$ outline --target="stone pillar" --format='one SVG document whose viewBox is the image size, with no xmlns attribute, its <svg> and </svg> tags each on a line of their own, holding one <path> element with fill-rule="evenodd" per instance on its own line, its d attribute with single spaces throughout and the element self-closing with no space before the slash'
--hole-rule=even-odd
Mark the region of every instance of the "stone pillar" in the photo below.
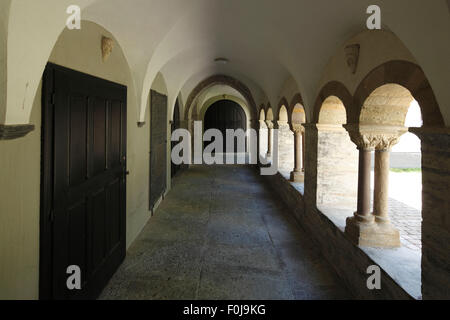
<svg viewBox="0 0 450 320">
<path fill-rule="evenodd" d="M 375 164 L 374 199 L 374 212 L 375 218 L 378 223 L 389 223 L 388 212 L 389 190 L 388 192 L 389 184 L 389 175 L 390 167 L 389 163 L 390 157 L 390 150 L 380 149 L 375 150 Z"/>
<path fill-rule="evenodd" d="M 265 120 L 259 120 L 259 124 L 258 145 L 258 158 L 260 165 L 264 165 L 264 161 L 263 158 L 266 157 L 267 152 L 266 149 L 268 143 L 267 141 L 268 135 L 267 130 L 267 126 Z"/>
<path fill-rule="evenodd" d="M 303 147 L 304 143 L 302 127 L 294 127 L 294 160 L 295 158 L 294 164 L 295 166 L 293 170 L 290 175 L 291 182 L 304 182 L 304 167 L 303 162 L 304 164 Z"/>
<path fill-rule="evenodd" d="M 305 170 L 305 143 L 306 145 L 305 138 L 305 132 L 303 128 L 302 131 L 301 137 L 302 143 L 301 142 L 302 147 L 302 151 L 301 153 L 302 163 L 302 167 L 301 169 L 304 174 Z"/>
<path fill-rule="evenodd" d="M 371 214 L 370 204 L 371 200 L 370 187 L 371 189 L 371 154 L 372 150 L 363 146 L 359 148 L 359 155 L 358 178 L 358 190 L 357 211 L 354 216 L 360 221 L 372 222 L 373 218 Z"/>
<path fill-rule="evenodd" d="M 359 160 L 358 189 L 358 209 L 354 216 L 347 219 L 345 232 L 352 242 L 361 246 L 371 247 L 392 248 L 401 246 L 399 232 L 395 227 L 390 224 L 388 216 L 388 198 L 389 166 L 389 150 L 397 143 L 400 136 L 408 130 L 404 127 L 394 126 L 357 125 L 352 124 L 344 126 L 350 134 L 351 139 L 358 147 L 360 151 Z M 369 213 L 370 195 L 370 157 L 372 149 L 376 149 L 375 167 L 374 213 Z"/>
<path fill-rule="evenodd" d="M 267 159 L 270 159 L 272 157 L 273 145 L 273 133 L 274 125 L 272 121 L 266 121 L 266 122 L 268 129 L 268 143 L 267 156 L 266 154 Z"/>
<path fill-rule="evenodd" d="M 422 216 L 423 220 L 422 225 L 422 298 L 425 300 L 438 299 L 446 300 L 450 299 L 450 252 L 449 248 L 450 238 L 450 198 L 449 194 L 450 186 L 450 128 L 437 128 L 426 127 L 422 128 L 410 128 L 410 131 L 417 135 L 421 139 L 422 147 Z"/>
</svg>

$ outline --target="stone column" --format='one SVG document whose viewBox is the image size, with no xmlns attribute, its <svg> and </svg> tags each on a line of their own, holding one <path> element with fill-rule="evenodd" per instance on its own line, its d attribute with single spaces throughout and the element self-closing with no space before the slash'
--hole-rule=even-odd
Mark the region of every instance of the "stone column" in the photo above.
<svg viewBox="0 0 450 320">
<path fill-rule="evenodd" d="M 292 182 L 304 182 L 304 167 L 303 162 L 304 164 L 303 147 L 304 143 L 303 138 L 303 127 L 293 127 L 294 133 L 294 152 L 295 165 L 294 170 L 290 173 L 290 178 Z"/>
<path fill-rule="evenodd" d="M 301 140 L 303 141 L 301 142 L 302 148 L 301 156 L 302 160 L 302 165 L 301 169 L 304 174 L 305 170 L 305 143 L 306 145 L 305 138 L 305 131 L 302 126 Z"/>
<path fill-rule="evenodd" d="M 389 163 L 390 157 L 390 150 L 382 149 L 377 149 L 375 152 L 375 164 L 374 199 L 374 214 L 377 222 L 382 223 L 389 223 L 388 212 L 388 202 L 389 175 L 390 167 Z"/>
<path fill-rule="evenodd" d="M 400 235 L 398 230 L 390 224 L 388 217 L 388 201 L 389 161 L 389 150 L 397 143 L 400 136 L 408 130 L 403 127 L 391 126 L 358 125 L 353 124 L 344 126 L 350 134 L 351 139 L 358 147 L 360 151 L 359 158 L 358 191 L 358 209 L 354 216 L 347 219 L 345 232 L 349 237 L 351 241 L 360 246 L 373 247 L 392 248 L 400 246 Z M 374 213 L 370 213 L 370 158 L 372 149 L 376 149 L 375 168 Z"/>
<path fill-rule="evenodd" d="M 273 145 L 273 133 L 274 125 L 272 121 L 266 121 L 266 122 L 268 129 L 268 148 L 266 157 L 269 159 L 272 157 Z"/>
<path fill-rule="evenodd" d="M 360 221 L 364 221 L 368 223 L 373 222 L 373 218 L 370 207 L 371 197 L 370 191 L 371 185 L 371 154 L 372 150 L 365 146 L 359 147 L 359 149 L 358 183 L 358 190 L 357 211 L 355 214 L 356 219 Z"/>
</svg>

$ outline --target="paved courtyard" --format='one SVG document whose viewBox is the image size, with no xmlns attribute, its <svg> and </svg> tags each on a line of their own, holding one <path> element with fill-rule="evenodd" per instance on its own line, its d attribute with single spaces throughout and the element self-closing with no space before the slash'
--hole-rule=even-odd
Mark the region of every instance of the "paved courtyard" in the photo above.
<svg viewBox="0 0 450 320">
<path fill-rule="evenodd" d="M 389 214 L 392 222 L 400 231 L 402 244 L 406 247 L 415 250 L 421 251 L 421 232 L 422 216 L 421 212 L 422 202 L 422 181 L 421 172 L 406 172 L 404 173 L 390 172 L 389 197 Z"/>
</svg>

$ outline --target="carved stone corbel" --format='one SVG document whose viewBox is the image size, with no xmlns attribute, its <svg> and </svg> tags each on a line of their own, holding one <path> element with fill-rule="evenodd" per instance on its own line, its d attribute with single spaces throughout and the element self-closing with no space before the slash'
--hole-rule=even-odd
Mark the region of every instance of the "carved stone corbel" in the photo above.
<svg viewBox="0 0 450 320">
<path fill-rule="evenodd" d="M 353 74 L 355 74 L 357 69 L 359 58 L 360 49 L 360 45 L 358 44 L 353 44 L 345 47 L 346 61 L 348 66 Z"/>
<path fill-rule="evenodd" d="M 101 43 L 102 55 L 103 62 L 106 62 L 112 52 L 114 45 L 114 41 L 110 38 L 103 36 L 102 39 Z"/>
</svg>

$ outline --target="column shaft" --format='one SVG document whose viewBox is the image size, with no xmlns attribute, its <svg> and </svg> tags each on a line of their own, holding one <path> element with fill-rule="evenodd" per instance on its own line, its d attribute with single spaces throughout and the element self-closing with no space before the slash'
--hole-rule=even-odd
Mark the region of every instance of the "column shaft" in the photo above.
<svg viewBox="0 0 450 320">
<path fill-rule="evenodd" d="M 272 139 L 273 133 L 272 128 L 268 128 L 268 144 L 267 157 L 271 157 L 272 153 L 272 141 L 273 137 Z"/>
<path fill-rule="evenodd" d="M 302 170 L 303 165 L 302 146 L 302 138 L 301 140 L 302 135 L 300 131 L 295 131 L 294 134 L 294 145 L 295 165 L 294 172 L 301 172 Z"/>
<path fill-rule="evenodd" d="M 385 223 L 389 223 L 388 210 L 389 182 L 389 178 L 390 162 L 389 164 L 390 150 L 376 150 L 375 155 L 375 170 L 374 193 L 374 214 L 377 222 Z"/>
<path fill-rule="evenodd" d="M 369 219 L 371 213 L 370 207 L 370 203 L 371 165 L 371 150 L 365 149 L 359 149 L 359 160 L 358 183 L 358 191 L 357 212 L 357 216 L 361 217 L 364 221 L 365 220 Z"/>
</svg>

